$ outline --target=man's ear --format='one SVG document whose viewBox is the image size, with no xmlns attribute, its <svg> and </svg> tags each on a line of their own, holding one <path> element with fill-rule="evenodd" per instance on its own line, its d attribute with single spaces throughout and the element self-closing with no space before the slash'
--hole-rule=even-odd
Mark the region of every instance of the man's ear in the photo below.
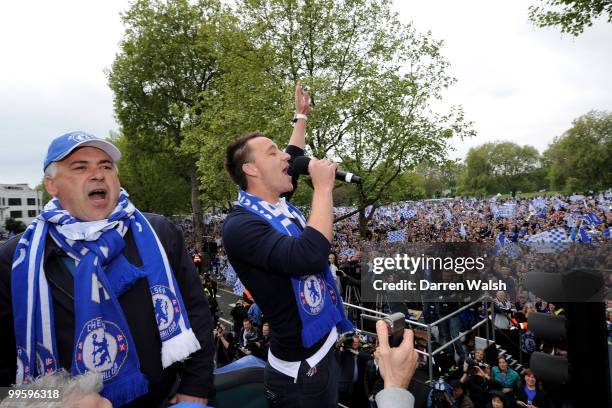
<svg viewBox="0 0 612 408">
<path fill-rule="evenodd" d="M 252 177 L 256 177 L 258 172 L 255 166 L 251 163 L 244 163 L 242 166 L 242 170 L 244 173 L 244 174 Z"/>
<path fill-rule="evenodd" d="M 57 185 L 56 187 L 55 179 L 45 175 L 44 180 L 44 184 L 45 188 L 50 195 L 54 197 L 56 197 L 58 192 Z"/>
</svg>

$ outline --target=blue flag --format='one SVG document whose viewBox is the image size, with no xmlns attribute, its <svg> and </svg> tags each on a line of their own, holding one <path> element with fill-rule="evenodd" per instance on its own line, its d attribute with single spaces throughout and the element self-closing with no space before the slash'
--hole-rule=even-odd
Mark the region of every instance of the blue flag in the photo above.
<svg viewBox="0 0 612 408">
<path fill-rule="evenodd" d="M 404 230 L 397 230 L 393 231 L 388 231 L 387 236 L 388 242 L 401 242 L 405 241 L 405 234 Z"/>
<path fill-rule="evenodd" d="M 600 219 L 597 215 L 592 213 L 587 213 L 589 214 L 584 215 L 584 222 L 589 225 L 597 225 L 601 224 L 601 220 Z"/>
<path fill-rule="evenodd" d="M 585 243 L 589 243 L 593 241 L 592 240 L 591 238 L 584 229 L 585 228 L 580 227 L 579 231 L 581 242 Z"/>
</svg>

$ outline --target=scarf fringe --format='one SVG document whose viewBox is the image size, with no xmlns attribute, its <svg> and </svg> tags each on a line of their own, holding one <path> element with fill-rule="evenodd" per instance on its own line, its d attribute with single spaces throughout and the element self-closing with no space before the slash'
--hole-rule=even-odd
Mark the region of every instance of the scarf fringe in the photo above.
<svg viewBox="0 0 612 408">
<path fill-rule="evenodd" d="M 193 332 L 191 328 L 184 331 L 170 339 L 163 342 L 161 351 L 163 368 L 166 368 L 176 362 L 185 360 L 191 354 L 201 349 L 200 343 Z"/>
<path fill-rule="evenodd" d="M 142 373 L 138 372 L 123 378 L 114 380 L 112 386 L 105 386 L 100 393 L 102 396 L 108 399 L 112 402 L 113 407 L 118 407 L 126 404 L 142 396 L 148 392 L 148 382 L 145 376 Z"/>
</svg>

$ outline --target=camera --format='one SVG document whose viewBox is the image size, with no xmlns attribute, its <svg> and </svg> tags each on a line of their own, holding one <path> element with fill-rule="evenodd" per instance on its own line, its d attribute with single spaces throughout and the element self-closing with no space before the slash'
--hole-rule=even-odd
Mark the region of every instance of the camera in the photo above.
<svg viewBox="0 0 612 408">
<path fill-rule="evenodd" d="M 406 325 L 405 322 L 405 315 L 400 312 L 396 312 L 382 319 L 387 325 L 389 336 L 388 340 L 390 347 L 398 347 L 401 343 L 403 339 L 404 330 Z"/>
<path fill-rule="evenodd" d="M 484 363 L 485 362 L 480 362 L 470 357 L 469 357 L 467 358 L 466 358 L 465 362 L 468 366 L 467 374 L 469 375 L 473 375 L 477 374 L 475 368 L 478 367 L 484 370 L 485 369 L 489 367 L 488 364 Z"/>
</svg>

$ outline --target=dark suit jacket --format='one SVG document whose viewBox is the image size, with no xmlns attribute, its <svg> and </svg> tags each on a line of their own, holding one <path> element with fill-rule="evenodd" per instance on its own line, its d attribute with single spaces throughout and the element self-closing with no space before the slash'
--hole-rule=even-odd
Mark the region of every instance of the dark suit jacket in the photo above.
<svg viewBox="0 0 612 408">
<path fill-rule="evenodd" d="M 181 372 L 180 393 L 206 398 L 214 396 L 213 377 L 213 355 L 214 351 L 212 335 L 213 323 L 207 300 L 192 261 L 185 248 L 182 233 L 164 217 L 154 214 L 144 214 L 157 234 L 166 252 L 185 304 L 192 329 L 200 342 L 202 348 L 183 363 L 177 363 L 163 370 L 161 362 L 161 342 L 152 304 L 150 291 L 146 279 L 141 279 L 118 299 L 128 324 L 138 355 L 141 370 L 149 382 L 149 393 L 128 405 L 136 407 L 154 407 L 167 397 Z M 60 258 L 66 254 L 47 236 L 45 248 L 44 269 L 52 295 L 59 364 L 69 372 L 71 368 L 75 330 L 73 297 L 74 291 L 72 275 Z M 13 254 L 21 234 L 0 246 L 0 386 L 10 386 L 15 382 L 16 368 L 16 354 L 11 295 L 11 274 Z M 128 261 L 134 265 L 141 267 L 142 263 L 131 232 L 125 234 L 125 247 L 123 253 Z"/>
<path fill-rule="evenodd" d="M 363 387 L 366 362 L 370 359 L 370 354 L 360 350 L 355 360 L 355 354 L 346 349 L 339 352 L 340 364 L 341 374 L 340 372 L 339 390 L 346 393 L 352 393 L 356 383 L 360 389 Z M 353 383 L 354 369 L 354 364 L 357 363 L 358 374 L 357 381 Z"/>
</svg>

